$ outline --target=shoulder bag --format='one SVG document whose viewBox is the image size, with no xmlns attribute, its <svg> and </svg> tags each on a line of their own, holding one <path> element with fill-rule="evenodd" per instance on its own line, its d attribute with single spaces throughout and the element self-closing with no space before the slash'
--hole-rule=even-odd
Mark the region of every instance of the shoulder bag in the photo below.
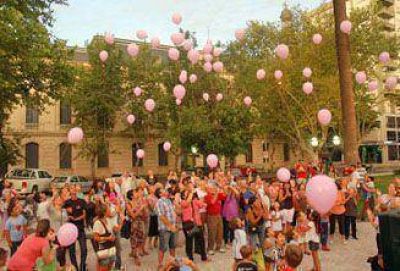
<svg viewBox="0 0 400 271">
<path fill-rule="evenodd" d="M 97 257 L 99 260 L 106 259 L 113 257 L 117 254 L 116 253 L 115 241 L 107 241 L 103 243 L 98 243 L 98 248 L 96 252 Z M 108 230 L 106 226 L 103 221 L 99 220 L 100 222 L 103 226 L 105 230 L 105 233 L 99 236 L 102 237 L 109 237 L 112 235 Z"/>
</svg>

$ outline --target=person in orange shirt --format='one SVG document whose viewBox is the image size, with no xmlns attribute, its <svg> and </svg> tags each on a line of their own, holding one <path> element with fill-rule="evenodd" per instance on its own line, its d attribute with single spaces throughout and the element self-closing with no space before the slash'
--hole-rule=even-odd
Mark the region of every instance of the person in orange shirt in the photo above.
<svg viewBox="0 0 400 271">
<path fill-rule="evenodd" d="M 341 182 L 336 184 L 338 189 L 337 198 L 335 204 L 330 211 L 331 214 L 329 218 L 330 226 L 330 240 L 333 240 L 334 235 L 335 231 L 335 227 L 336 221 L 338 222 L 340 237 L 340 238 L 344 243 L 345 241 L 344 231 L 345 221 L 345 204 L 346 200 L 345 195 L 343 188 L 346 184 L 345 182 L 339 181 Z"/>
</svg>

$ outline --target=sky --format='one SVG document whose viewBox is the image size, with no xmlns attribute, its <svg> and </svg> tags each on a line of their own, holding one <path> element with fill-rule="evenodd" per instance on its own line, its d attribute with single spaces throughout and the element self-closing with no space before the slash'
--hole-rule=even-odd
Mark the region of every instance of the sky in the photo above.
<svg viewBox="0 0 400 271">
<path fill-rule="evenodd" d="M 96 34 L 102 34 L 109 32 L 119 38 L 136 39 L 135 32 L 140 29 L 146 30 L 150 38 L 157 35 L 163 44 L 171 44 L 170 35 L 178 30 L 178 27 L 171 22 L 172 13 L 179 12 L 183 18 L 181 25 L 183 29 L 196 32 L 196 36 L 200 44 L 204 44 L 208 37 L 214 42 L 219 40 L 223 42 L 233 39 L 235 30 L 246 26 L 246 22 L 250 20 L 271 21 L 278 21 L 285 1 L 281 0 L 68 0 L 69 6 L 56 6 L 55 16 L 56 22 L 52 30 L 57 37 L 67 40 L 68 44 L 82 46 Z M 299 5 L 303 8 L 315 8 L 321 4 L 323 0 L 287 0 L 289 6 Z"/>
</svg>

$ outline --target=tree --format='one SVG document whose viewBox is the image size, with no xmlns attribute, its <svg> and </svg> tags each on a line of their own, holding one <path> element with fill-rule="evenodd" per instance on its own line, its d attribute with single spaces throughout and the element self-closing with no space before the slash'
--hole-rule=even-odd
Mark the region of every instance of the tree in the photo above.
<svg viewBox="0 0 400 271">
<path fill-rule="evenodd" d="M 0 90 L 0 148 L 5 155 L 0 155 L 0 165 L 14 164 L 20 155 L 19 149 L 13 140 L 4 138 L 4 128 L 11 112 L 15 106 L 22 104 L 34 106 L 42 110 L 44 105 L 59 97 L 64 89 L 72 82 L 73 72 L 67 61 L 71 53 L 66 47 L 64 42 L 59 40 L 48 31 L 48 27 L 52 26 L 54 5 L 67 3 L 63 0 L 32 0 L 20 1 L 12 0 L 10 1 L 3 1 L 0 5 Z"/>
</svg>

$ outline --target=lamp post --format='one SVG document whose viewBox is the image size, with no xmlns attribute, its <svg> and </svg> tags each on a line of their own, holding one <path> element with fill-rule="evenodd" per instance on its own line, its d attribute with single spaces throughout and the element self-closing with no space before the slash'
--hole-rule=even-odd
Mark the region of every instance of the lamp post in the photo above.
<svg viewBox="0 0 400 271">
<path fill-rule="evenodd" d="M 313 137 L 312 137 L 310 141 L 311 146 L 314 148 L 318 147 L 319 144 L 318 139 L 319 138 Z"/>
<path fill-rule="evenodd" d="M 332 140 L 332 142 L 334 145 L 335 146 L 339 146 L 341 144 L 341 140 L 339 136 L 337 135 L 335 135 Z"/>
</svg>

